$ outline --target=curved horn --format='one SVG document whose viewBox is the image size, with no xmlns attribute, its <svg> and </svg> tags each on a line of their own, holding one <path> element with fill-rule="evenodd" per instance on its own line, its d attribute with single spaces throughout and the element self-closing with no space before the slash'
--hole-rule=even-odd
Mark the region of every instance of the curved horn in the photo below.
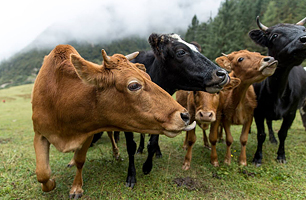
<svg viewBox="0 0 306 200">
<path fill-rule="evenodd" d="M 101 52 L 102 52 L 103 59 L 106 63 L 110 62 L 111 59 L 110 58 L 106 53 L 104 49 L 103 48 Z"/>
<path fill-rule="evenodd" d="M 129 61 L 135 58 L 139 55 L 139 54 L 138 50 L 137 52 L 132 53 L 125 56 Z"/>
<path fill-rule="evenodd" d="M 267 31 L 268 27 L 267 27 L 260 22 L 259 20 L 259 16 L 258 15 L 256 19 L 258 27 L 262 30 L 265 31 Z"/>
<path fill-rule="evenodd" d="M 228 57 L 228 55 L 224 53 L 221 53 L 222 55 Z"/>
<path fill-rule="evenodd" d="M 295 24 L 298 25 L 303 26 L 304 25 L 306 21 L 306 17 L 297 23 Z"/>
</svg>

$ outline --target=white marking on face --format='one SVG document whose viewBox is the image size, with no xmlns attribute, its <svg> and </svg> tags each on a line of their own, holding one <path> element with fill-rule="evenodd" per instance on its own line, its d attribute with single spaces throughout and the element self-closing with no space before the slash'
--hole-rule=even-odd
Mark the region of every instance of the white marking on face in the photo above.
<svg viewBox="0 0 306 200">
<path fill-rule="evenodd" d="M 171 37 L 178 40 L 178 42 L 185 44 L 187 46 L 192 50 L 199 53 L 198 49 L 193 45 L 189 43 L 188 43 L 180 38 L 180 36 L 176 34 L 173 34 L 169 36 L 171 36 Z"/>
</svg>

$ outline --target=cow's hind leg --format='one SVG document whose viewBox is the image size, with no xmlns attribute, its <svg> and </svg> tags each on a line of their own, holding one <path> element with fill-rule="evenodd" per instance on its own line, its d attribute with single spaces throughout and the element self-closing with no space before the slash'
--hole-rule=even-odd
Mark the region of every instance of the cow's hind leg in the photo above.
<svg viewBox="0 0 306 200">
<path fill-rule="evenodd" d="M 273 144 L 277 144 L 278 142 L 275 137 L 272 125 L 272 120 L 268 120 L 267 118 L 266 123 L 268 127 L 269 135 L 269 141 Z"/>
<path fill-rule="evenodd" d="M 118 149 L 114 136 L 114 133 L 111 131 L 107 131 L 108 136 L 110 139 L 112 144 L 113 156 L 114 156 L 116 160 L 118 160 L 120 155 L 119 151 L 119 147 Z"/>
<path fill-rule="evenodd" d="M 50 178 L 51 174 L 51 170 L 49 164 L 49 152 L 50 144 L 48 140 L 46 138 L 39 134 L 35 132 L 34 141 L 34 145 L 36 157 L 36 171 L 37 179 L 42 185 L 42 189 L 44 192 L 48 192 L 54 189 L 56 185 L 54 180 Z"/>
<path fill-rule="evenodd" d="M 252 120 L 247 121 L 243 126 L 242 132 L 240 137 L 241 147 L 241 151 L 239 159 L 239 164 L 245 166 L 247 166 L 246 151 L 246 146 L 248 139 L 249 132 L 252 122 L 253 118 L 250 119 Z"/>
<path fill-rule="evenodd" d="M 136 170 L 134 162 L 134 157 L 136 150 L 136 146 L 137 146 L 133 138 L 133 132 L 123 132 L 125 133 L 126 141 L 127 150 L 129 158 L 129 162 L 128 173 L 126 181 L 126 186 L 133 188 L 135 186 L 136 182 Z"/>
<path fill-rule="evenodd" d="M 74 156 L 75 166 L 76 164 L 77 169 L 75 177 L 69 195 L 70 198 L 78 199 L 79 198 L 83 195 L 83 191 L 82 186 L 83 186 L 82 173 L 82 169 L 86 159 L 86 156 L 88 148 L 89 148 L 93 138 L 93 136 L 90 136 L 85 142 L 82 147 L 82 148 L 75 151 Z"/>
<path fill-rule="evenodd" d="M 137 150 L 137 154 L 140 153 L 142 154 L 144 149 L 145 135 L 146 134 L 140 134 L 140 141 L 139 146 Z"/>
<path fill-rule="evenodd" d="M 159 139 L 159 135 L 151 135 L 147 148 L 148 150 L 148 155 L 146 160 L 144 164 L 142 169 L 144 174 L 149 174 L 151 172 L 153 163 L 153 159 L 154 155 L 159 147 L 158 144 Z"/>
</svg>

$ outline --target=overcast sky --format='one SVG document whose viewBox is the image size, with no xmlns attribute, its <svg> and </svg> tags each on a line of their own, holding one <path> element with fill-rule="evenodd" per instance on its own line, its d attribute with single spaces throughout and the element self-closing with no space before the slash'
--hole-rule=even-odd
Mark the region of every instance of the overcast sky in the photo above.
<svg viewBox="0 0 306 200">
<path fill-rule="evenodd" d="M 190 1 L 182 0 L 82 0 L 51 0 L 47 1 L 41 0 L 4 0 L 0 2 L 0 23 L 1 27 L 0 34 L 0 60 L 4 59 L 21 50 L 29 44 L 46 29 L 51 26 L 55 29 L 65 31 L 69 38 L 92 41 L 101 39 L 109 40 L 123 37 L 127 35 L 136 35 L 143 36 L 147 38 L 151 32 L 164 33 L 170 33 L 180 29 L 184 30 L 190 25 L 192 17 L 196 14 L 200 22 L 206 22 L 210 16 L 214 17 L 217 13 L 222 0 L 194 0 Z M 62 43 L 68 38 L 52 38 L 48 37 L 44 42 L 57 42 Z"/>
</svg>

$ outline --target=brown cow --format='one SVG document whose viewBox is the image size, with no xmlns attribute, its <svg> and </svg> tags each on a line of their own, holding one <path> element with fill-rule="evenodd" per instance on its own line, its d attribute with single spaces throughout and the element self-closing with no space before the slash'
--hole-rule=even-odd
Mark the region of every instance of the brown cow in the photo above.
<svg viewBox="0 0 306 200">
<path fill-rule="evenodd" d="M 218 111 L 220 111 L 216 121 L 211 124 L 210 134 L 209 137 L 211 145 L 211 163 L 215 166 L 219 166 L 216 149 L 217 135 L 219 125 L 222 124 L 226 134 L 226 141 L 227 147 L 225 159 L 226 164 L 231 164 L 231 150 L 230 150 L 233 139 L 230 131 L 230 127 L 232 124 L 239 125 L 243 125 L 243 126 L 240 138 L 241 146 L 241 153 L 239 157 L 239 164 L 247 166 L 246 155 L 246 145 L 250 128 L 253 118 L 253 111 L 257 104 L 254 89 L 252 85 L 253 83 L 262 81 L 266 78 L 274 73 L 278 62 L 273 57 L 267 56 L 263 56 L 258 53 L 244 50 L 236 52 L 217 58 L 216 61 L 221 67 L 232 69 L 231 77 L 238 77 L 241 81 L 240 85 L 232 90 L 220 92 L 220 101 Z"/>
<path fill-rule="evenodd" d="M 195 120 L 203 132 L 203 137 L 204 147 L 210 149 L 207 136 L 205 131 L 208 129 L 210 124 L 216 120 L 216 116 L 219 103 L 219 94 L 213 94 L 201 91 L 193 91 L 195 92 L 179 90 L 176 94 L 176 99 L 183 107 L 187 108 L 190 115 L 191 119 Z M 196 141 L 195 129 L 186 132 L 186 136 L 184 142 L 183 148 L 187 150 L 183 166 L 183 170 L 187 170 L 190 169 L 190 164 L 192 157 L 192 150 L 193 146 Z M 238 86 L 240 82 L 240 80 L 236 78 L 231 78 L 230 83 L 225 86 L 222 91 L 226 90 L 230 90 Z"/>
<path fill-rule="evenodd" d="M 74 160 L 77 170 L 70 192 L 70 197 L 79 198 L 83 192 L 82 168 L 85 161 L 87 151 L 94 134 L 103 131 L 123 130 L 141 132 L 153 134 L 164 134 L 169 137 L 174 137 L 181 131 L 185 129 L 194 128 L 195 124 L 189 126 L 189 113 L 181 106 L 166 92 L 150 80 L 148 75 L 139 69 L 145 67 L 140 64 L 132 64 L 125 56 L 117 54 L 109 58 L 103 49 L 102 54 L 104 62 L 100 66 L 83 59 L 74 48 L 68 45 L 59 45 L 46 57 L 34 85 L 32 98 L 33 124 L 35 134 L 34 139 L 34 144 L 36 155 L 36 173 L 38 181 L 42 183 L 42 190 L 46 192 L 55 189 L 55 181 L 50 179 L 51 171 L 49 164 L 49 148 L 51 143 L 61 152 L 75 151 Z M 127 57 L 131 59 L 138 54 Z"/>
</svg>

